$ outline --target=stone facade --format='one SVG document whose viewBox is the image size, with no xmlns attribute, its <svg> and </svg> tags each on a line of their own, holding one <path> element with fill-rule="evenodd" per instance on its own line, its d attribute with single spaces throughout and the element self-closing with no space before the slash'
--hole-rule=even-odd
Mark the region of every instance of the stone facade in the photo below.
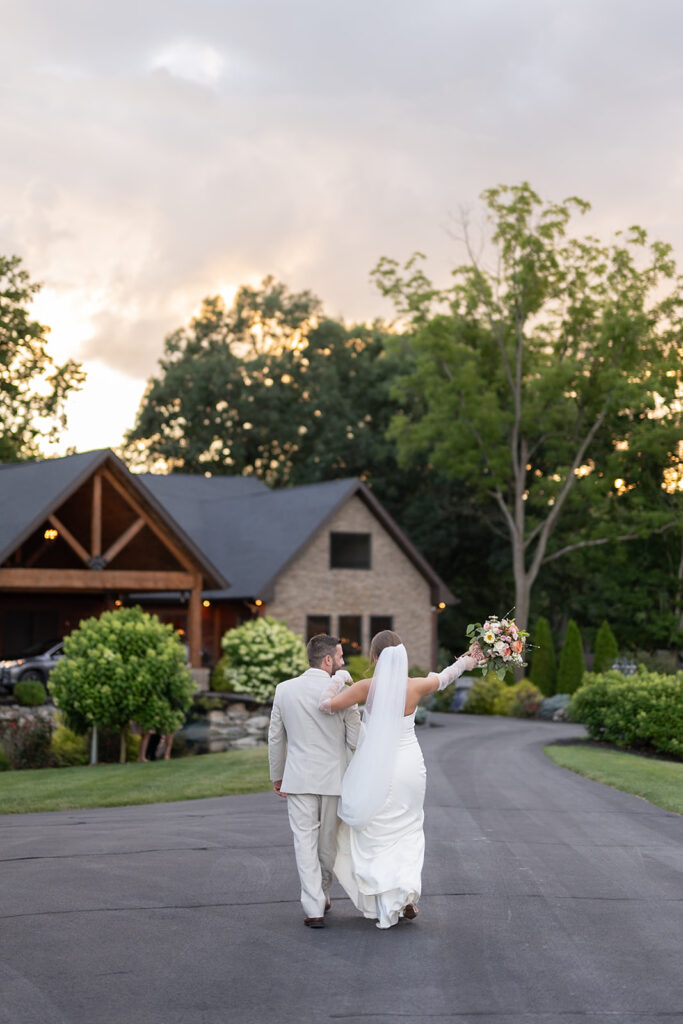
<svg viewBox="0 0 683 1024">
<path fill-rule="evenodd" d="M 410 665 L 431 669 L 433 616 L 429 583 L 359 497 L 354 495 L 312 540 L 305 550 L 284 572 L 277 581 L 274 599 L 267 607 L 268 614 L 285 621 L 290 628 L 306 637 L 307 616 L 330 616 L 330 632 L 340 635 L 339 616 L 361 616 L 361 643 L 363 654 L 368 654 L 372 616 L 386 616 L 392 618 L 392 628 L 400 634 L 406 646 Z M 330 569 L 330 532 L 367 533 L 371 534 L 371 569 Z"/>
</svg>

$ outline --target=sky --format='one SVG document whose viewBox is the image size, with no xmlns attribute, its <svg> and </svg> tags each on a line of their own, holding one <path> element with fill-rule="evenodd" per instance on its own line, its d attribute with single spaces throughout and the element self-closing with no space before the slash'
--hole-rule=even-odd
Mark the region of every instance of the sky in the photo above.
<svg viewBox="0 0 683 1024">
<path fill-rule="evenodd" d="M 68 401 L 69 426 L 59 450 L 117 446 L 134 421 L 146 381 L 155 372 L 166 334 L 190 320 L 205 296 L 221 293 L 229 303 L 238 287 L 272 274 L 292 288 L 314 290 L 329 314 L 351 321 L 393 315 L 370 281 L 369 272 L 383 254 L 403 261 L 420 249 L 440 284 L 464 256 L 456 232 L 461 210 L 482 225 L 480 194 L 486 187 L 527 181 L 548 200 L 577 194 L 593 205 L 579 227 L 608 239 L 618 229 L 641 223 L 653 237 L 670 242 L 683 266 L 683 4 L 678 0 L 202 0 L 0 0 L 0 254 L 19 254 L 32 278 L 43 283 L 33 311 L 51 329 L 49 350 L 55 361 L 76 357 L 89 374 L 83 391 Z"/>
</svg>

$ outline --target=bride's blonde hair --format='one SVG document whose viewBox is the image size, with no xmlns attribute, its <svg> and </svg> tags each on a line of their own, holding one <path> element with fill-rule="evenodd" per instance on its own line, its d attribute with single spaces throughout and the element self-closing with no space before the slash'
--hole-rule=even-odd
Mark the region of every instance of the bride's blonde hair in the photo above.
<svg viewBox="0 0 683 1024">
<path fill-rule="evenodd" d="M 397 646 L 401 645 L 402 641 L 399 635 L 395 632 L 391 630 L 383 630 L 376 634 L 372 639 L 370 647 L 370 657 L 371 661 L 376 662 L 383 650 L 388 647 Z"/>
</svg>

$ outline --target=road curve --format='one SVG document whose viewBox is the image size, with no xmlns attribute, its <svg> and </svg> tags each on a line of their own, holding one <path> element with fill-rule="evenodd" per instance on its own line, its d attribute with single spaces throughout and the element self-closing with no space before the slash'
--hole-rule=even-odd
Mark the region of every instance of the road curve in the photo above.
<svg viewBox="0 0 683 1024">
<path fill-rule="evenodd" d="M 543 744 L 583 732 L 576 726 L 462 715 L 437 717 L 419 733 L 428 769 L 426 816 L 427 849 L 419 920 L 382 932 L 360 917 L 337 888 L 327 929 L 313 932 L 303 927 L 285 804 L 270 793 L 160 805 L 0 817 L 0 856 L 3 878 L 0 900 L 0 1024 L 291 1024 L 310 1021 L 355 1024 L 418 1024 L 443 1021 L 502 1024 L 640 1024 L 683 1021 L 683 818 L 564 770 L 543 756 Z"/>
</svg>

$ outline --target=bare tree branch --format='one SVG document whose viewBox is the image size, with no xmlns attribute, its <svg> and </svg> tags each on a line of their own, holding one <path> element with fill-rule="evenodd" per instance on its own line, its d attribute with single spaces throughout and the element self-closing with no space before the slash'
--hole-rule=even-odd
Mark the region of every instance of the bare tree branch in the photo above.
<svg viewBox="0 0 683 1024">
<path fill-rule="evenodd" d="M 636 533 L 631 534 L 626 534 L 615 537 L 608 537 L 577 542 L 566 546 L 558 551 L 546 557 L 542 560 L 541 564 L 545 565 L 551 562 L 569 552 L 580 549 L 610 543 L 638 539 L 643 535 Z M 654 534 L 661 534 L 678 524 L 671 522 L 651 532 Z"/>
</svg>

